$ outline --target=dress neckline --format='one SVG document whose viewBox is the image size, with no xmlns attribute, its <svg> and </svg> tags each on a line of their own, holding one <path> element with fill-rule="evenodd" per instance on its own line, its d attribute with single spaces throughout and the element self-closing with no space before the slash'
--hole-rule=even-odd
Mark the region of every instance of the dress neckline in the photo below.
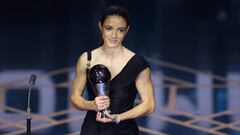
<svg viewBox="0 0 240 135">
<path fill-rule="evenodd" d="M 120 71 L 120 72 L 111 79 L 110 82 L 114 81 L 115 79 L 116 78 L 122 73 L 133 59 L 136 55 L 135 53 L 128 61 Z"/>
</svg>

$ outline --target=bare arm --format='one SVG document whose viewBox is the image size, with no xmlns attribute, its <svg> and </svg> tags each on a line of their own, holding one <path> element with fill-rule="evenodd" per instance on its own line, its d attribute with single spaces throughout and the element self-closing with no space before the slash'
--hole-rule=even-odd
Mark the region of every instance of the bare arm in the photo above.
<svg viewBox="0 0 240 135">
<path fill-rule="evenodd" d="M 152 83 L 150 70 L 151 69 L 147 68 L 143 70 L 138 76 L 135 83 L 141 98 L 141 100 L 142 102 L 138 105 L 130 110 L 123 113 L 119 114 L 120 118 L 121 121 L 129 119 L 133 119 L 139 117 L 149 114 L 153 112 L 155 107 L 154 92 L 153 83 Z M 97 115 L 97 121 L 104 122 L 116 122 L 117 116 L 118 115 L 114 114 L 112 115 L 108 115 L 109 119 L 104 118 L 103 120 L 100 115 Z"/>
<path fill-rule="evenodd" d="M 72 84 L 71 101 L 72 106 L 77 109 L 82 110 L 94 110 L 96 111 L 104 109 L 108 107 L 109 107 L 110 104 L 109 97 L 103 96 L 96 97 L 95 100 L 91 101 L 87 100 L 82 96 L 83 94 L 83 92 L 86 86 L 86 78 L 87 60 L 87 54 L 85 51 L 80 57 L 77 63 L 76 70 L 76 74 Z"/>
<path fill-rule="evenodd" d="M 77 63 L 76 68 L 76 74 L 74 79 L 72 83 L 71 101 L 71 105 L 72 104 L 74 108 L 81 110 L 94 110 L 95 107 L 96 109 L 94 102 L 92 101 L 88 101 L 82 96 L 83 94 L 83 92 L 86 86 L 86 71 L 87 65 L 86 67 L 87 59 L 87 54 L 85 53 L 83 53 L 80 57 Z"/>
<path fill-rule="evenodd" d="M 155 107 L 154 92 L 153 83 L 152 83 L 150 70 L 151 69 L 147 68 L 141 72 L 138 76 L 135 83 L 142 101 L 141 103 L 132 109 L 128 111 L 121 114 L 120 115 L 121 120 L 131 119 L 135 118 L 149 114 L 153 112 Z"/>
</svg>

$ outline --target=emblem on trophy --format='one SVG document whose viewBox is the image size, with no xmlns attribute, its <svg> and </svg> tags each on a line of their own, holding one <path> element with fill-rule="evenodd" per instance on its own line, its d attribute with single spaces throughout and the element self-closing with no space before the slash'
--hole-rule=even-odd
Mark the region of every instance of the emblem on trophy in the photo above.
<svg viewBox="0 0 240 135">
<path fill-rule="evenodd" d="M 105 95 L 108 96 L 109 94 L 109 89 L 111 77 L 111 74 L 107 67 L 101 64 L 96 64 L 98 65 L 95 65 L 89 70 L 88 75 L 88 79 L 90 82 L 92 88 L 95 95 L 96 96 L 101 96 Z M 100 111 L 102 117 L 106 117 L 108 113 L 109 115 L 111 111 L 108 108 Z"/>
</svg>

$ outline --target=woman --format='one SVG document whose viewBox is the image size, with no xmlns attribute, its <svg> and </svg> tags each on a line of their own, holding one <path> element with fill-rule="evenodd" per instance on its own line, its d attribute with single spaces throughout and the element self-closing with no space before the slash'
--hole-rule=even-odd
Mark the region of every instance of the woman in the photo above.
<svg viewBox="0 0 240 135">
<path fill-rule="evenodd" d="M 102 42 L 101 46 L 91 51 L 90 58 L 86 52 L 81 55 L 76 66 L 76 76 L 73 82 L 71 100 L 73 106 L 80 110 L 86 110 L 87 112 L 82 126 L 81 135 L 137 135 L 139 132 L 138 126 L 134 120 L 135 118 L 149 114 L 154 111 L 154 101 L 153 84 L 150 75 L 150 69 L 148 64 L 143 57 L 136 54 L 123 46 L 122 42 L 129 29 L 129 19 L 126 10 L 119 6 L 110 6 L 103 15 L 98 25 L 102 34 Z M 110 70 L 111 74 L 110 89 L 109 96 L 101 96 L 95 97 L 89 84 L 86 71 L 89 63 L 92 66 L 99 64 L 103 64 Z M 102 117 L 99 111 L 107 108 L 110 108 L 111 112 L 107 117 Z M 141 98 L 141 103 L 134 107 L 134 100 L 138 92 Z M 82 96 L 86 85 L 88 85 L 87 89 L 91 99 L 86 99 Z"/>
</svg>

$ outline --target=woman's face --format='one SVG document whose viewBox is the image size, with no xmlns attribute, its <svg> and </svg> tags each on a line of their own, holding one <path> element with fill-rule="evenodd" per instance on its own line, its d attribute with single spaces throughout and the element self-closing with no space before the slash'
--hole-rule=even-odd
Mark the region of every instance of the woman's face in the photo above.
<svg viewBox="0 0 240 135">
<path fill-rule="evenodd" d="M 127 24 L 124 18 L 120 16 L 114 15 L 110 16 L 108 16 L 103 23 L 104 24 L 99 23 L 100 31 L 101 29 L 103 39 L 104 41 L 104 45 L 108 46 L 109 47 L 115 47 L 123 44 L 122 43 L 122 42 L 126 34 L 127 34 L 128 28 Z"/>
</svg>

